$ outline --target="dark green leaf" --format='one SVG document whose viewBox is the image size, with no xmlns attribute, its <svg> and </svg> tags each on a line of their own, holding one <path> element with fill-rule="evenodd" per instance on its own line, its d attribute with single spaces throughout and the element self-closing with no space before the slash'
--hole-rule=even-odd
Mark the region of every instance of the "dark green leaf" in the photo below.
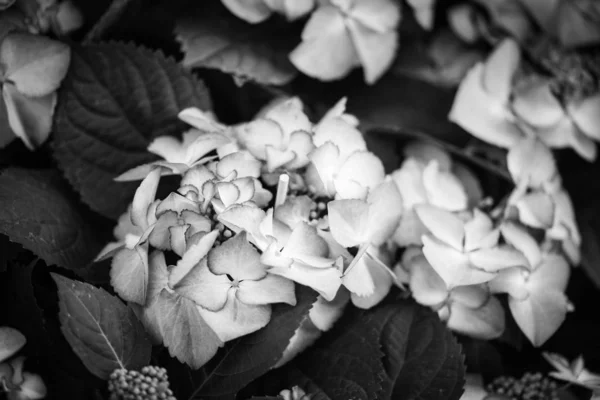
<svg viewBox="0 0 600 400">
<path fill-rule="evenodd" d="M 101 288 L 99 289 L 85 283 L 74 281 L 56 274 L 52 274 L 57 285 L 60 302 L 60 312 L 61 330 L 72 348 L 90 372 L 102 379 L 107 379 L 112 371 L 118 368 L 138 369 L 148 364 L 150 359 L 151 345 L 142 325 L 136 317 L 133 311 L 124 304 L 116 297 L 111 295 Z"/>
<path fill-rule="evenodd" d="M 322 339 L 288 366 L 286 372 L 287 384 L 297 384 L 320 399 L 345 400 L 350 398 L 367 400 L 376 399 L 459 399 L 462 393 L 464 369 L 460 347 L 436 314 L 410 300 L 405 300 L 392 293 L 385 302 L 370 310 L 349 309 L 333 330 L 324 335 Z M 294 376 L 293 380 L 289 381 L 289 376 Z"/>
<path fill-rule="evenodd" d="M 206 88 L 191 75 L 185 72 L 171 59 L 165 58 L 161 53 L 127 44 L 111 43 L 73 47 L 71 66 L 59 93 L 59 101 L 55 116 L 54 137 L 54 156 L 68 179 L 92 209 L 110 218 L 117 218 L 128 207 L 138 183 L 119 183 L 112 181 L 115 177 L 131 168 L 157 158 L 146 150 L 148 145 L 155 137 L 165 135 L 178 135 L 190 127 L 178 120 L 177 115 L 183 108 L 195 106 L 205 110 L 211 106 Z"/>
<path fill-rule="evenodd" d="M 189 399 L 234 399 L 236 393 L 253 380 L 264 374 L 277 363 L 297 328 L 306 317 L 317 297 L 316 292 L 304 286 L 296 285 L 297 305 L 292 307 L 286 304 L 279 304 L 273 305 L 273 312 L 271 320 L 265 328 L 227 344 L 223 350 L 207 365 L 196 374 L 201 382 Z"/>
<path fill-rule="evenodd" d="M 55 170 L 29 170 L 18 168 L 8 168 L 1 173 L 0 178 L 0 232 L 9 236 L 10 240 L 20 244 L 37 255 L 49 264 L 54 264 L 74 270 L 82 270 L 90 263 L 102 246 L 91 226 L 87 225 L 76 201 L 71 198 L 71 193 Z"/>
<path fill-rule="evenodd" d="M 182 62 L 185 67 L 190 68 L 204 67 L 220 70 L 242 80 L 252 80 L 263 84 L 276 85 L 282 85 L 294 78 L 297 72 L 289 60 L 288 55 L 297 41 L 297 35 L 291 34 L 289 30 L 278 30 L 268 23 L 256 25 L 249 24 L 235 17 L 222 7 L 204 7 L 198 12 L 186 15 L 178 20 L 176 31 L 185 56 Z"/>
</svg>

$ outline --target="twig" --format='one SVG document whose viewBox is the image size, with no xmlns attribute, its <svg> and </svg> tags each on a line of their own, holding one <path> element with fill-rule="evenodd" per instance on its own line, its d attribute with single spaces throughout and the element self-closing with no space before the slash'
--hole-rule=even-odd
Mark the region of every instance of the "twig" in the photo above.
<svg viewBox="0 0 600 400">
<path fill-rule="evenodd" d="M 108 9 L 99 20 L 86 35 L 82 43 L 87 44 L 102 37 L 106 32 L 122 15 L 126 7 L 132 0 L 113 0 Z"/>
</svg>

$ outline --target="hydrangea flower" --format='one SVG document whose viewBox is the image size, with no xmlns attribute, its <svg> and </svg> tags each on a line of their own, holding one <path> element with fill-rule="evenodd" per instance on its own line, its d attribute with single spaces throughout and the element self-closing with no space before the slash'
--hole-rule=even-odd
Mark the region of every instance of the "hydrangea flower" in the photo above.
<svg viewBox="0 0 600 400">
<path fill-rule="evenodd" d="M 389 67 L 394 57 L 398 44 L 397 26 L 400 20 L 399 6 L 390 0 L 327 0 L 321 2 L 319 7 L 312 14 L 302 33 L 302 43 L 291 52 L 290 60 L 300 71 L 312 77 L 327 81 L 345 77 L 355 66 L 363 66 L 366 83 L 371 84 L 378 80 Z"/>
<path fill-rule="evenodd" d="M 451 289 L 457 286 L 473 285 L 491 281 L 501 269 L 522 265 L 528 262 L 520 252 L 511 246 L 499 244 L 499 230 L 493 226 L 491 219 L 484 213 L 475 208 L 472 217 L 465 222 L 452 213 L 430 205 L 419 205 L 416 210 L 418 216 L 431 233 L 422 237 L 424 255 L 435 270 Z"/>
<path fill-rule="evenodd" d="M 570 273 L 570 268 L 568 263 L 562 255 L 542 250 L 534 239 L 523 229 L 512 223 L 506 223 L 501 227 L 503 236 L 508 242 L 519 248 L 527 259 L 527 263 L 500 271 L 498 275 L 488 284 L 493 293 L 509 293 L 509 308 L 518 325 L 534 346 L 540 346 L 550 338 L 563 322 L 571 306 L 564 294 Z"/>
<path fill-rule="evenodd" d="M 406 250 L 401 265 L 408 277 L 407 283 L 409 283 L 412 296 L 418 303 L 429 307 L 438 312 L 442 320 L 446 321 L 449 328 L 455 331 L 472 337 L 484 339 L 491 339 L 499 337 L 504 331 L 505 321 L 504 310 L 498 299 L 492 296 L 485 285 L 460 286 L 450 290 L 442 279 L 431 266 L 421 251 L 418 249 L 414 251 Z"/>
<path fill-rule="evenodd" d="M 571 147 L 586 160 L 593 161 L 596 156 L 596 145 L 593 140 L 600 140 L 600 132 L 598 128 L 598 118 L 600 107 L 600 95 L 594 95 L 584 99 L 572 99 L 564 108 L 551 90 L 550 83 L 547 79 L 536 76 L 528 76 L 515 82 L 515 76 L 521 64 L 520 50 L 516 42 L 511 39 L 505 39 L 494 50 L 486 62 L 475 65 L 461 83 L 449 115 L 450 119 L 478 138 L 499 147 L 510 148 L 517 146 L 526 135 L 534 135 L 549 147 L 556 148 Z"/>
<path fill-rule="evenodd" d="M 449 211 L 462 211 L 468 208 L 469 202 L 468 195 L 461 181 L 450 169 L 452 164 L 447 153 L 439 152 L 437 148 L 431 146 L 427 148 L 422 147 L 417 150 L 426 150 L 426 154 L 415 154 L 409 158 L 405 159 L 400 168 L 391 174 L 392 179 L 397 186 L 402 198 L 403 211 L 399 225 L 394 234 L 393 238 L 395 243 L 400 246 L 407 246 L 413 244 L 421 244 L 421 236 L 428 231 L 416 214 L 415 207 L 420 204 L 430 204 Z"/>
<path fill-rule="evenodd" d="M 207 256 L 201 259 L 177 284 L 173 289 L 178 293 L 193 300 L 197 305 L 201 315 L 222 341 L 228 341 L 255 331 L 265 326 L 271 318 L 271 303 L 286 303 L 294 306 L 296 302 L 293 281 L 268 273 L 268 267 L 261 263 L 260 253 L 247 241 L 246 233 L 242 232 L 209 251 Z"/>
<path fill-rule="evenodd" d="M 351 293 L 352 302 L 357 306 L 363 308 L 369 308 L 378 303 L 386 296 L 395 280 L 392 271 L 380 261 L 376 249 L 387 241 L 398 225 L 402 209 L 402 199 L 395 184 L 389 180 L 381 184 L 371 191 L 365 200 L 352 199 L 342 200 L 335 200 L 328 203 L 328 215 L 329 229 L 333 238 L 341 245 L 346 248 L 357 248 L 357 253 L 344 271 L 342 279 L 343 284 Z"/>
<path fill-rule="evenodd" d="M 494 50 L 485 63 L 478 63 L 468 72 L 460 85 L 449 114 L 449 119 L 459 125 L 471 134 L 484 141 L 503 148 L 511 147 L 525 136 L 515 123 L 516 119 L 510 108 L 510 99 L 513 77 L 519 66 L 521 57 L 519 48 L 516 42 L 510 39 L 505 39 Z"/>
<path fill-rule="evenodd" d="M 372 153 L 367 151 L 366 144 L 362 135 L 356 127 L 356 119 L 351 115 L 345 113 L 345 106 L 346 98 L 339 101 L 323 118 L 315 127 L 313 141 L 317 148 L 308 155 L 310 163 L 305 174 L 306 183 L 311 191 L 317 195 L 331 198 L 352 199 L 364 199 L 367 195 L 368 191 L 384 181 L 385 172 L 381 160 Z"/>
<path fill-rule="evenodd" d="M 266 161 L 267 171 L 272 172 L 279 168 L 292 170 L 304 167 L 309 163 L 308 155 L 314 148 L 312 137 L 312 124 L 303 111 L 301 101 L 297 98 L 292 98 L 276 105 L 263 113 L 263 117 L 236 128 L 237 137 L 241 144 L 257 159 Z"/>
<path fill-rule="evenodd" d="M 258 178 L 260 177 L 262 164 L 247 152 L 238 151 L 228 154 L 216 162 L 212 162 L 207 165 L 199 165 L 190 169 L 184 174 L 180 184 L 179 193 L 191 198 L 201 203 L 201 208 L 204 213 L 210 203 L 215 211 L 219 212 L 233 204 L 241 204 L 248 201 L 253 201 L 260 206 L 266 206 L 272 197 L 271 193 L 264 189 Z"/>
<path fill-rule="evenodd" d="M 542 354 L 545 359 L 554 367 L 555 371 L 550 372 L 549 375 L 553 378 L 587 388 L 594 391 L 594 396 L 600 396 L 600 375 L 593 373 L 586 369 L 583 357 L 581 355 L 571 362 L 570 362 L 564 357 L 556 353 L 543 352 Z"/>
<path fill-rule="evenodd" d="M 225 210 L 217 219 L 234 232 L 246 231 L 250 242 L 254 243 L 262 252 L 261 261 L 270 267 L 269 272 L 289 279 L 312 288 L 318 292 L 328 300 L 333 300 L 341 284 L 340 271 L 334 260 L 328 257 L 329 251 L 327 244 L 324 239 L 319 236 L 315 227 L 310 225 L 306 222 L 310 209 L 303 208 L 301 202 L 295 202 L 292 206 L 296 208 L 296 212 L 300 213 L 300 220 L 294 226 L 288 226 L 282 221 L 273 217 L 273 208 L 266 212 L 259 208 L 251 205 L 235 205 Z"/>
<path fill-rule="evenodd" d="M 600 141 L 600 94 L 594 95 L 581 100 L 573 99 L 564 107 L 552 92 L 549 80 L 540 78 L 532 78 L 521 83 L 514 88 L 514 99 L 512 103 L 512 107 L 516 116 L 530 127 L 540 139 L 549 146 L 555 148 L 572 147 L 580 156 L 592 162 L 596 157 L 596 145 L 594 141 Z"/>
</svg>

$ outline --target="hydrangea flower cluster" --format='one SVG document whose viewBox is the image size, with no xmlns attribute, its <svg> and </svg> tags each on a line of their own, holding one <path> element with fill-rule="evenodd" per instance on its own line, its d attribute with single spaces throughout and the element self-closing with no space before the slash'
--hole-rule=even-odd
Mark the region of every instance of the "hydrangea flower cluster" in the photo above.
<svg viewBox="0 0 600 400">
<path fill-rule="evenodd" d="M 297 97 L 270 104 L 254 121 L 231 127 L 216 122 L 211 115 L 196 109 L 183 110 L 179 117 L 194 127 L 183 135 L 182 142 L 170 137 L 158 137 L 148 149 L 164 159 L 126 171 L 117 180 L 142 180 L 129 209 L 121 218 L 115 230 L 116 241 L 107 245 L 98 258 L 112 257 L 111 282 L 117 293 L 124 299 L 141 307 L 144 322 L 157 341 L 164 341 L 164 335 L 149 316 L 156 298 L 165 289 L 170 295 L 192 301 L 198 314 L 221 344 L 267 326 L 271 316 L 271 303 L 296 304 L 295 284 L 309 286 L 320 295 L 289 350 L 289 358 L 320 332 L 329 329 L 349 301 L 362 308 L 370 308 L 382 300 L 395 282 L 386 243 L 398 226 L 402 209 L 402 197 L 390 176 L 386 177 L 381 161 L 367 149 L 354 117 L 345 113 L 345 100 L 341 100 L 316 124 L 311 123 Z M 154 198 L 162 175 L 181 175 L 179 187 L 162 200 Z"/>
<path fill-rule="evenodd" d="M 223 343 L 251 333 L 269 324 L 273 303 L 296 304 L 295 285 L 305 285 L 320 294 L 308 317 L 297 330 L 278 365 L 283 364 L 303 350 L 333 325 L 349 302 L 364 310 L 376 306 L 394 286 L 408 285 L 416 301 L 437 311 L 453 330 L 476 337 L 495 338 L 504 331 L 504 311 L 495 294 L 506 293 L 516 322 L 535 345 L 541 344 L 559 327 L 570 305 L 563 294 L 569 274 L 568 259 L 579 259 L 579 239 L 568 197 L 561 188 L 553 160 L 539 141 L 528 140 L 509 154 L 510 169 L 517 187 L 504 206 L 489 211 L 475 174 L 435 146 L 416 142 L 406 147 L 403 166 L 386 176 L 381 160 L 368 150 L 355 117 L 345 112 L 345 99 L 340 100 L 316 125 L 308 119 L 298 98 L 273 101 L 251 122 L 227 127 L 199 109 L 184 109 L 179 117 L 193 127 L 180 140 L 170 137 L 157 137 L 148 149 L 163 159 L 137 167 L 115 178 L 120 181 L 142 180 L 129 209 L 120 219 L 115 231 L 116 241 L 107 245 L 98 258 L 112 257 L 111 282 L 116 292 L 125 300 L 137 305 L 141 319 L 157 343 L 163 342 L 174 353 L 172 334 L 157 321 L 170 311 L 160 305 L 163 298 L 192 305 L 178 323 L 202 325 L 206 336 L 204 352 L 196 367 L 209 360 Z M 165 175 L 180 176 L 179 187 L 162 199 L 156 198 L 159 181 Z M 544 214 L 539 201 L 550 208 Z M 392 270 L 398 253 L 402 258 Z"/>
<path fill-rule="evenodd" d="M 115 370 L 109 377 L 108 388 L 110 395 L 109 400 L 176 400 L 172 392 L 169 388 L 169 382 L 166 369 L 164 368 L 152 366 L 145 366 L 139 371 L 120 369 Z"/>
<path fill-rule="evenodd" d="M 301 71 L 307 75 L 326 81 L 343 78 L 355 67 L 362 66 L 364 70 L 364 75 L 366 83 L 374 83 L 391 66 L 399 41 L 397 29 L 400 21 L 400 9 L 398 4 L 391 0 L 258 0 L 254 1 L 238 0 L 222 0 L 223 4 L 235 15 L 251 23 L 261 23 L 275 13 L 281 14 L 289 20 L 295 20 L 312 13 L 302 33 L 302 41 L 289 55 L 290 61 Z M 423 16 L 427 21 L 431 24 L 431 16 Z"/>
<path fill-rule="evenodd" d="M 563 99 L 558 98 L 552 85 L 551 79 L 534 72 L 527 72 L 527 65 L 522 59 L 521 50 L 515 39 L 505 39 L 498 44 L 485 63 L 479 63 L 471 69 L 460 85 L 453 107 L 450 113 L 450 119 L 478 138 L 500 147 L 509 149 L 514 147 L 526 137 L 535 137 L 550 148 L 571 148 L 588 161 L 595 161 L 597 150 L 595 141 L 600 140 L 600 93 Z"/>
<path fill-rule="evenodd" d="M 407 147 L 405 162 L 392 175 L 402 194 L 405 208 L 393 240 L 400 247 L 407 246 L 396 269 L 398 279 L 409 284 L 414 298 L 421 304 L 432 307 L 453 330 L 475 337 L 490 339 L 500 336 L 504 330 L 505 314 L 497 296 L 507 294 L 510 311 L 521 329 L 534 345 L 542 345 L 561 324 L 571 306 L 564 294 L 569 275 L 569 262 L 576 265 L 580 259 L 579 247 L 581 242 L 569 196 L 562 188 L 552 154 L 540 141 L 530 138 L 520 142 L 508 153 L 508 165 L 516 187 L 503 203 L 492 210 L 482 196 L 482 191 L 475 177 L 463 166 L 452 162 L 448 154 L 429 145 Z"/>
</svg>

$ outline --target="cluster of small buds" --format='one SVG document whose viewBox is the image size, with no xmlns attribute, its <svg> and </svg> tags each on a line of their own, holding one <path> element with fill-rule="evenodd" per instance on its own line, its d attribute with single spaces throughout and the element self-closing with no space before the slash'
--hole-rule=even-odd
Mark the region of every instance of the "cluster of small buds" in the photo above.
<svg viewBox="0 0 600 400">
<path fill-rule="evenodd" d="M 108 384 L 108 388 L 110 393 L 110 400 L 176 400 L 172 392 L 169 387 L 167 372 L 164 368 L 153 366 L 147 366 L 138 371 L 119 369 L 115 370 L 110 376 Z"/>
<path fill-rule="evenodd" d="M 520 379 L 510 376 L 502 376 L 497 378 L 487 386 L 487 391 L 491 393 L 505 396 L 512 400 L 558 400 L 557 387 L 556 382 L 540 373 L 535 373 L 527 372 Z"/>
</svg>

